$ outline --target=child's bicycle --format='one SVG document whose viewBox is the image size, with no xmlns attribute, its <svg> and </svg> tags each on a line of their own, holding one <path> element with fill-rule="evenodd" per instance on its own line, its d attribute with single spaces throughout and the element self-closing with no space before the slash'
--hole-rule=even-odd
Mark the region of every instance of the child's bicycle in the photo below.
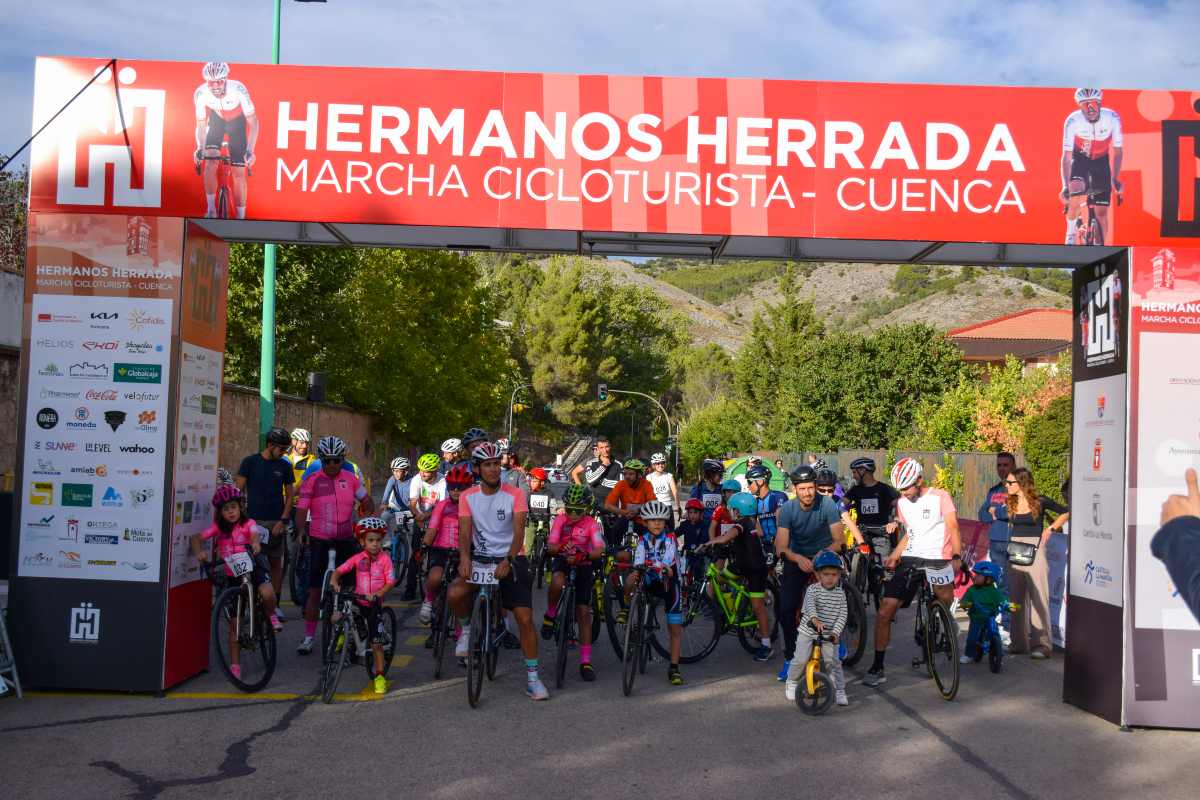
<svg viewBox="0 0 1200 800">
<path fill-rule="evenodd" d="M 222 670 L 233 685 L 244 692 L 256 692 L 265 687 L 272 677 L 276 666 L 277 652 L 275 633 L 251 579 L 255 562 L 249 553 L 234 553 L 227 559 L 214 561 L 207 567 L 210 578 L 218 587 L 224 586 L 214 603 L 211 616 L 211 641 Z M 233 573 L 232 584 L 226 579 L 222 566 L 226 564 Z"/>
<path fill-rule="evenodd" d="M 556 688 L 560 688 L 564 685 L 568 652 L 570 642 L 577 640 L 576 599 L 578 590 L 589 591 L 591 587 L 583 586 L 577 588 L 577 564 L 570 564 L 566 575 L 564 585 L 557 604 L 555 635 L 557 646 L 555 673 Z"/>
<path fill-rule="evenodd" d="M 999 611 L 989 619 L 987 627 L 983 632 L 976 652 L 972 657 L 977 664 L 986 654 L 990 670 L 994 673 L 1002 672 L 1004 656 L 1004 648 L 1002 639 L 1000 634 L 998 621 L 1000 612 Z M 1011 603 L 1007 606 L 1010 612 L 1014 612 L 1020 609 L 1019 604 Z M 971 608 L 970 603 L 959 606 L 965 610 Z"/>
<path fill-rule="evenodd" d="M 356 659 L 362 659 L 369 679 L 376 678 L 375 663 L 371 642 L 373 632 L 368 630 L 367 617 L 362 606 L 356 601 L 367 600 L 366 596 L 349 591 L 334 592 L 334 607 L 341 615 L 332 625 L 333 631 L 329 650 L 326 656 L 322 677 L 321 697 L 324 703 L 332 703 L 343 667 Z M 386 676 L 394 654 L 397 626 L 395 615 L 392 609 L 381 604 L 378 633 L 384 652 L 382 675 Z"/>
<path fill-rule="evenodd" d="M 640 566 L 633 569 L 638 578 L 629 602 L 627 612 L 627 622 L 624 628 L 622 668 L 622 691 L 625 696 L 630 696 L 637 674 L 644 674 L 650 655 L 651 646 L 669 659 L 669 650 L 664 654 L 655 634 L 659 627 L 656 611 L 658 596 L 644 591 L 648 582 L 663 580 L 661 568 Z"/>
<path fill-rule="evenodd" d="M 434 679 L 440 678 L 447 644 L 452 639 L 455 626 L 454 614 L 448 601 L 448 587 L 458 575 L 459 551 L 453 550 L 447 559 L 440 587 L 434 601 L 431 622 L 433 641 L 432 651 L 434 662 Z"/>
<path fill-rule="evenodd" d="M 822 642 L 831 641 L 831 637 L 823 632 L 815 632 L 816 637 L 813 641 L 810 657 L 805 664 L 803 677 L 798 684 L 795 703 L 803 713 L 814 716 L 826 713 L 835 698 L 835 689 L 832 678 L 825 672 L 822 654 Z"/>
<path fill-rule="evenodd" d="M 539 519 L 533 522 L 534 532 L 530 562 L 530 567 L 535 583 L 535 587 L 539 589 L 550 580 L 550 566 L 551 560 L 547 552 L 547 533 L 545 521 Z"/>
</svg>

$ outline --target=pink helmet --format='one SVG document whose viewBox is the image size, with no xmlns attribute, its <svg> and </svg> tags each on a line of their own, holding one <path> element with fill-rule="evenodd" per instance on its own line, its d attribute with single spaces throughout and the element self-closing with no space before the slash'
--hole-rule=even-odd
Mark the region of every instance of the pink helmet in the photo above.
<svg viewBox="0 0 1200 800">
<path fill-rule="evenodd" d="M 922 477 L 923 469 L 919 461 L 910 457 L 903 457 L 893 467 L 891 471 L 891 481 L 894 488 L 900 490 L 913 486 Z"/>
<path fill-rule="evenodd" d="M 212 498 L 212 506 L 219 508 L 232 500 L 240 500 L 242 496 L 241 491 L 234 485 L 221 485 L 216 490 Z"/>
<path fill-rule="evenodd" d="M 485 441 L 475 446 L 471 453 L 473 461 L 480 462 L 499 459 L 501 455 L 500 448 L 490 442 Z"/>
</svg>

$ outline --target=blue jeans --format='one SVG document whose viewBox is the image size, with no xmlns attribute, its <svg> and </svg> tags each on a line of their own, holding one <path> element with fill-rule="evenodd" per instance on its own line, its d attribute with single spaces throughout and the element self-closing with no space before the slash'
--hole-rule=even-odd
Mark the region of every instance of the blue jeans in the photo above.
<svg viewBox="0 0 1200 800">
<path fill-rule="evenodd" d="M 996 565 L 999 571 L 999 576 L 995 582 L 997 587 L 1007 596 L 1008 592 L 1008 571 L 1009 567 L 1007 550 L 1008 541 L 989 541 L 989 560 Z M 1006 630 L 1010 629 L 1010 621 L 1011 615 L 1006 607 L 1001 613 L 1001 623 Z"/>
<path fill-rule="evenodd" d="M 981 645 L 981 639 L 987 632 L 987 620 L 970 619 L 964 651 L 965 655 L 971 658 L 975 658 Z"/>
</svg>

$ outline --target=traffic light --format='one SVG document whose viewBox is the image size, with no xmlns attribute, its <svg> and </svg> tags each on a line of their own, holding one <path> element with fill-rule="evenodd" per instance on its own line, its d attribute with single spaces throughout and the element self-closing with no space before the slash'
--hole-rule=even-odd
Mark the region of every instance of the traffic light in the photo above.
<svg viewBox="0 0 1200 800">
<path fill-rule="evenodd" d="M 599 401 L 606 401 L 608 398 L 608 389 L 607 384 L 603 383 L 598 384 L 598 397 Z"/>
<path fill-rule="evenodd" d="M 513 413 L 521 413 L 529 409 L 529 405 L 521 403 L 514 403 L 512 407 Z"/>
</svg>

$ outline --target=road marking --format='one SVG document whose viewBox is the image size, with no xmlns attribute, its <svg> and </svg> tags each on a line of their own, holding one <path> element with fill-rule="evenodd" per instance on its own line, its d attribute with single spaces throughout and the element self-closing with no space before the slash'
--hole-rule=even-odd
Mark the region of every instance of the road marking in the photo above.
<svg viewBox="0 0 1200 800">
<path fill-rule="evenodd" d="M 423 634 L 419 634 L 411 636 L 406 639 L 405 644 L 410 646 L 423 645 L 424 641 L 426 640 L 427 636 Z"/>
<path fill-rule="evenodd" d="M 391 663 L 392 667 L 403 668 L 410 664 L 414 660 L 415 656 L 410 654 L 400 654 L 394 656 Z"/>
</svg>

